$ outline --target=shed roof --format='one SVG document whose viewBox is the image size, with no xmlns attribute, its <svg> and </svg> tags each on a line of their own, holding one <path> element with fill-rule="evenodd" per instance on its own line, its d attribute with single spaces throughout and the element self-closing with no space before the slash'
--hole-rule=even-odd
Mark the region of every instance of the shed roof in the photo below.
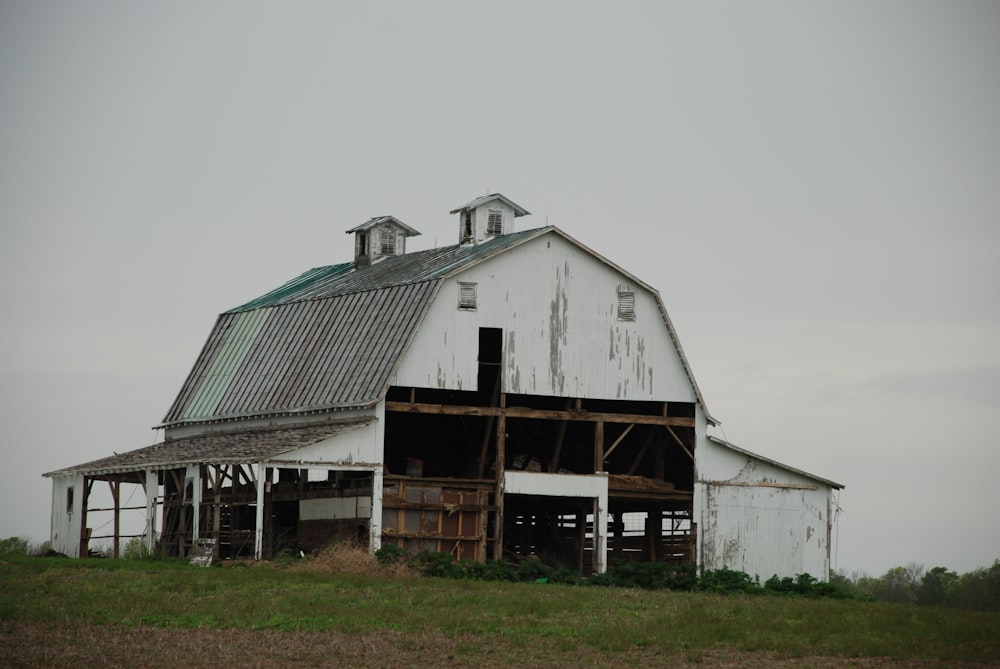
<svg viewBox="0 0 1000 669">
<path fill-rule="evenodd" d="M 148 469 L 160 469 L 199 464 L 237 464 L 260 462 L 356 429 L 370 423 L 374 419 L 366 418 L 307 427 L 258 429 L 234 433 L 211 434 L 165 441 L 146 447 L 47 473 L 43 476 L 52 477 L 80 474 L 96 476 Z"/>
<path fill-rule="evenodd" d="M 730 450 L 747 456 L 760 461 L 796 474 L 815 481 L 835 489 L 843 489 L 845 486 L 831 480 L 825 479 L 766 457 L 739 447 L 729 442 L 709 434 L 708 440 Z"/>
</svg>

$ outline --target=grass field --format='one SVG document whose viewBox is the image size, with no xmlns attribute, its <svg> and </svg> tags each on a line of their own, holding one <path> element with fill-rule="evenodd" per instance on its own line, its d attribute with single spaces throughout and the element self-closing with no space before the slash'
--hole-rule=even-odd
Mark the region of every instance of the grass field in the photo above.
<svg viewBox="0 0 1000 669">
<path fill-rule="evenodd" d="M 648 591 L 614 588 L 444 580 L 419 577 L 376 566 L 368 557 L 344 554 L 300 563 L 202 569 L 171 561 L 17 558 L 0 563 L 0 666 L 259 667 L 309 666 L 600 667 L 690 665 L 708 667 L 921 667 L 1000 666 L 1000 614 L 863 602 Z"/>
</svg>

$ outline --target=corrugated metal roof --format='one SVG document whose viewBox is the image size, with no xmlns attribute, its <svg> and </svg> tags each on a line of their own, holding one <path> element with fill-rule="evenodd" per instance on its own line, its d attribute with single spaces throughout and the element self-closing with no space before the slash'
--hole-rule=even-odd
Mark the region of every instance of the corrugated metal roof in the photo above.
<svg viewBox="0 0 1000 669">
<path fill-rule="evenodd" d="M 387 257 L 373 265 L 356 269 L 352 263 L 348 263 L 312 269 L 271 292 L 232 310 L 236 312 L 304 300 L 318 299 L 442 278 L 455 271 L 469 266 L 553 229 L 549 227 L 517 232 L 492 238 L 479 245 L 457 245 Z"/>
<path fill-rule="evenodd" d="M 550 226 L 498 236 L 478 245 L 457 245 L 389 257 L 370 266 L 355 268 L 352 262 L 315 268 L 260 297 L 221 315 L 189 376 L 163 421 L 163 426 L 269 414 L 371 406 L 384 395 L 390 379 L 437 290 L 441 280 L 544 234 L 555 233 L 654 292 L 684 367 L 709 421 L 713 423 L 658 294 L 655 290 L 558 229 Z"/>
<path fill-rule="evenodd" d="M 372 422 L 370 418 L 308 427 L 273 429 L 261 429 L 236 433 L 213 434 L 166 441 L 150 446 L 44 474 L 49 477 L 79 474 L 91 476 L 140 470 L 169 468 L 197 464 L 234 464 L 259 462 L 359 428 Z"/>
<path fill-rule="evenodd" d="M 273 291 L 221 315 L 185 383 L 163 421 L 165 426 L 230 418 L 327 409 L 371 406 L 383 396 L 390 378 L 428 306 L 441 279 L 552 229 L 543 228 L 501 236 L 475 246 L 451 246 L 387 258 L 373 265 L 356 269 L 351 263 L 314 268 Z"/>
<path fill-rule="evenodd" d="M 222 314 L 185 384 L 164 420 L 163 425 L 278 413 L 365 406 L 375 403 L 384 394 L 388 381 L 438 286 L 434 280 L 376 290 L 275 304 L 249 311 L 235 311 Z"/>
</svg>

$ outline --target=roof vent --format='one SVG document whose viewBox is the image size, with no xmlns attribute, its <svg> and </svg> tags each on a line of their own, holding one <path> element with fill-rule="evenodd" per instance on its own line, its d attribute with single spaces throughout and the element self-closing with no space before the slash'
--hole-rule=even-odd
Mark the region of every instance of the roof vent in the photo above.
<svg viewBox="0 0 1000 669">
<path fill-rule="evenodd" d="M 378 216 L 370 219 L 364 223 L 346 231 L 355 234 L 355 267 L 359 268 L 368 266 L 390 256 L 405 255 L 405 239 L 421 233 L 392 216 Z"/>
<path fill-rule="evenodd" d="M 478 244 L 494 237 L 514 232 L 514 219 L 520 216 L 529 215 L 529 212 L 501 194 L 495 193 L 482 196 L 450 212 L 452 214 L 458 213 L 460 217 L 460 244 Z"/>
</svg>

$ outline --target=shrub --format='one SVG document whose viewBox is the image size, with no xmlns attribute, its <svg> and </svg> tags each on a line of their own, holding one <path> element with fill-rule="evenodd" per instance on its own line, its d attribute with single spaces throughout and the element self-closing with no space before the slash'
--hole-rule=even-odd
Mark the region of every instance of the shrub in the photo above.
<svg viewBox="0 0 1000 669">
<path fill-rule="evenodd" d="M 379 564 L 384 565 L 390 565 L 399 563 L 405 556 L 405 550 L 401 547 L 395 544 L 383 544 L 375 553 L 375 557 Z"/>
<path fill-rule="evenodd" d="M 723 568 L 704 572 L 700 580 L 698 589 L 703 591 L 727 594 L 732 593 L 744 593 L 755 594 L 763 592 L 759 582 L 744 572 Z"/>
<path fill-rule="evenodd" d="M 0 557 L 5 557 L 26 556 L 28 552 L 28 541 L 20 537 L 9 537 L 4 539 L 0 539 Z"/>
<path fill-rule="evenodd" d="M 629 562 L 614 563 L 604 574 L 597 574 L 588 579 L 587 584 L 621 587 L 631 587 L 647 589 L 666 589 L 680 591 L 689 591 L 696 588 L 698 581 L 696 567 L 692 564 L 679 565 L 660 562 Z"/>
</svg>

